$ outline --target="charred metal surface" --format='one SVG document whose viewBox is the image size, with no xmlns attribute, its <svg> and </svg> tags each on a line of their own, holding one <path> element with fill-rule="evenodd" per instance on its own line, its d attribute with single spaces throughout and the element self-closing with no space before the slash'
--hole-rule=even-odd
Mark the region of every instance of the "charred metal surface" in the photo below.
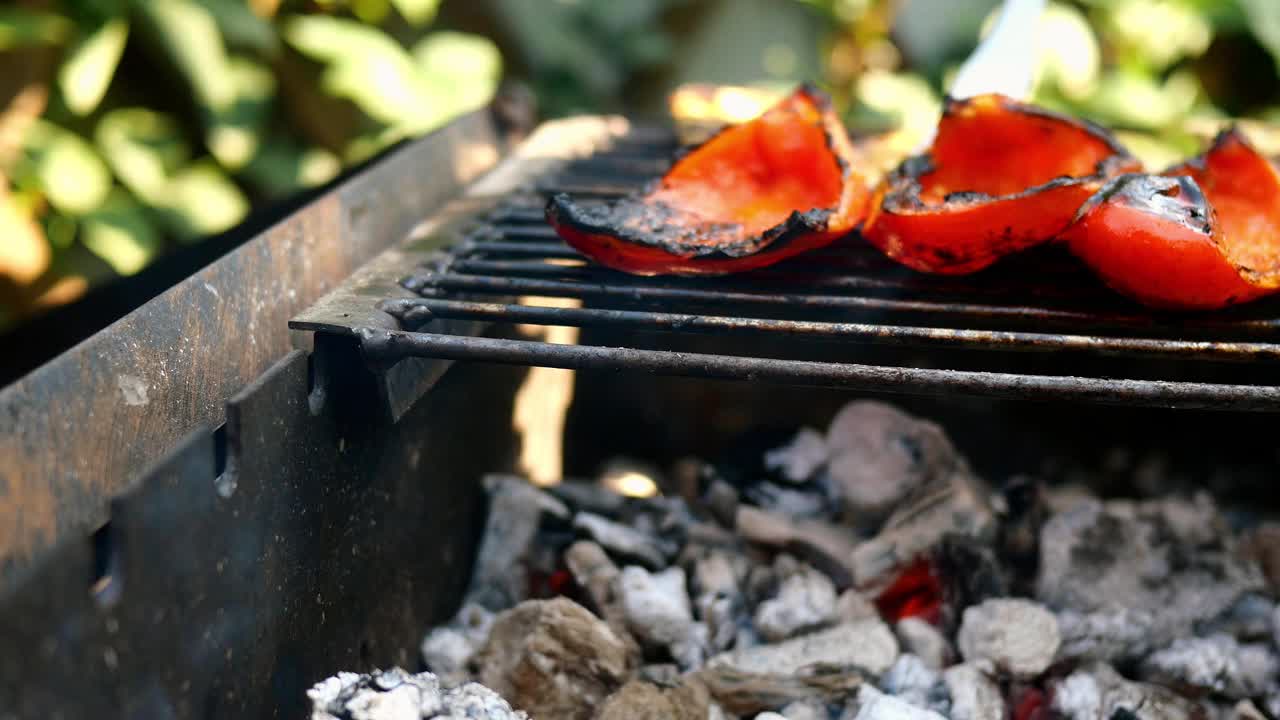
<svg viewBox="0 0 1280 720">
<path fill-rule="evenodd" d="M 393 428 L 379 428 L 365 419 L 376 411 L 360 383 L 362 363 L 352 349 L 331 348 L 332 371 L 350 393 L 319 393 L 305 353 L 293 352 L 228 404 L 224 444 L 215 432 L 198 432 L 111 506 L 111 520 L 93 541 L 65 542 L 20 585 L 0 596 L 0 669 L 0 718 L 149 718 L 302 717 L 305 688 L 340 668 L 363 669 L 394 664 L 415 668 L 421 628 L 451 613 L 466 583 L 483 516 L 480 475 L 512 463 L 515 441 L 509 430 L 512 396 L 524 371 L 458 367 Z"/>
<path fill-rule="evenodd" d="M 290 316 L 315 301 L 373 255 L 403 237 L 410 228 L 497 161 L 499 149 L 487 112 L 468 116 L 397 152 L 104 330 L 0 392 L 0 561 L 0 588 L 57 541 L 89 532 L 105 520 L 109 498 L 195 428 L 221 423 L 224 402 L 294 347 L 286 322 Z"/>
</svg>

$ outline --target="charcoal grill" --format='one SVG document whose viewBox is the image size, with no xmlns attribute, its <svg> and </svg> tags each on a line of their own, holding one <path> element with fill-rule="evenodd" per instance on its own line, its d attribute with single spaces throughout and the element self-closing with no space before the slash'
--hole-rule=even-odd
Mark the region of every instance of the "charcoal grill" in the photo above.
<svg viewBox="0 0 1280 720">
<path fill-rule="evenodd" d="M 307 686 L 337 670 L 415 664 L 420 630 L 451 615 L 464 589 L 483 518 L 481 474 L 517 468 L 521 440 L 512 425 L 516 397 L 539 366 L 577 370 L 563 428 L 564 472 L 587 476 L 617 453 L 664 462 L 723 450 L 755 425 L 821 424 L 849 398 L 866 392 L 902 394 L 905 408 L 941 421 L 978 468 L 996 478 L 1063 458 L 1098 463 L 1117 447 L 1165 452 L 1191 482 L 1251 481 L 1263 503 L 1277 464 L 1270 414 L 1280 407 L 1275 375 L 1280 306 L 1273 302 L 1206 317 L 1161 317 L 1125 306 L 1059 252 L 1032 252 L 970 279 L 930 279 L 896 267 L 854 241 L 748 276 L 713 279 L 634 278 L 595 267 L 559 242 L 542 219 L 542 206 L 551 191 L 607 200 L 660 172 L 673 143 L 670 130 L 597 117 L 551 122 L 509 151 L 486 113 L 476 113 L 392 156 L 0 394 L 0 415 L 13 421 L 0 447 L 0 717 L 295 717 Z M 151 405 L 121 402 L 120 373 L 147 381 Z M 542 325 L 580 329 L 571 344 L 529 330 Z"/>
</svg>

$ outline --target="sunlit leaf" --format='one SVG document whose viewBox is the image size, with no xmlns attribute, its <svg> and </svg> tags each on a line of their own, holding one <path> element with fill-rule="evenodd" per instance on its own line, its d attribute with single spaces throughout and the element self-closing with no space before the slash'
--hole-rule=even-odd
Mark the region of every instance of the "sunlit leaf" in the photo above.
<svg viewBox="0 0 1280 720">
<path fill-rule="evenodd" d="M 161 202 L 170 175 L 187 160 L 190 152 L 175 121 L 170 116 L 143 108 L 124 108 L 109 112 L 100 120 L 95 132 L 95 141 L 114 173 L 130 191 L 152 206 Z"/>
<path fill-rule="evenodd" d="M 1106 16 L 1108 33 L 1116 44 L 1128 50 L 1131 58 L 1158 71 L 1185 57 L 1197 57 L 1205 52 L 1212 38 L 1212 29 L 1207 19 L 1193 8 L 1178 2 L 1163 0 L 1120 0 L 1108 6 Z"/>
<path fill-rule="evenodd" d="M 861 106 L 892 119 L 894 123 L 900 126 L 905 136 L 913 138 L 924 138 L 932 131 L 941 108 L 941 100 L 929 84 L 918 76 L 904 73 L 892 73 L 884 71 L 872 71 L 863 75 L 856 83 L 855 96 Z"/>
<path fill-rule="evenodd" d="M 206 143 L 214 157 L 225 167 L 233 170 L 241 167 L 253 157 L 261 143 L 263 128 L 269 115 L 276 87 L 274 77 L 267 66 L 245 58 L 233 57 L 230 62 L 232 80 L 236 89 L 236 100 L 224 111 L 206 119 Z"/>
<path fill-rule="evenodd" d="M 143 269 L 161 250 L 163 242 L 146 209 L 121 189 L 115 189 L 100 208 L 82 219 L 81 242 L 93 253 L 102 259 L 121 275 L 131 275 Z"/>
<path fill-rule="evenodd" d="M 129 28 L 128 22 L 123 18 L 116 18 L 106 22 L 84 38 L 70 52 L 58 71 L 58 84 L 68 109 L 78 115 L 85 115 L 93 111 L 99 104 L 111 81 L 127 40 Z"/>
<path fill-rule="evenodd" d="M 3 240 L 0 244 L 0 277 L 8 278 L 20 286 L 27 285 L 45 272 L 51 260 L 52 253 L 40 227 L 35 221 L 30 212 L 19 203 L 15 202 L 4 181 L 0 178 L 0 236 Z"/>
<path fill-rule="evenodd" d="M 1124 70 L 1106 72 L 1100 80 L 1097 92 L 1087 101 L 1086 108 L 1096 119 L 1119 126 L 1137 129 L 1156 129 L 1168 126 L 1191 109 L 1201 92 L 1198 78 L 1186 71 L 1175 72 L 1162 84 L 1146 75 Z"/>
<path fill-rule="evenodd" d="M 329 93 L 352 100 L 368 115 L 384 123 L 415 129 L 424 129 L 431 126 L 438 109 L 433 106 L 428 89 L 411 56 L 385 33 L 351 20 L 321 16 L 296 16 L 285 22 L 284 31 L 285 40 L 302 53 L 327 64 L 321 83 Z"/>
<path fill-rule="evenodd" d="M 391 0 L 391 3 L 402 17 L 412 25 L 417 26 L 425 25 L 433 20 L 438 10 L 440 0 Z"/>
<path fill-rule="evenodd" d="M 1239 4 L 1244 10 L 1247 17 L 1248 27 L 1262 46 L 1266 48 L 1280 67 L 1280 3 L 1275 0 L 1239 0 Z"/>
<path fill-rule="evenodd" d="M 214 162 L 200 161 L 180 170 L 170 178 L 159 204 L 176 235 L 184 239 L 197 239 L 226 230 L 240 222 L 249 211 L 248 199 Z"/>
<path fill-rule="evenodd" d="M 1047 7 L 1037 29 L 1038 71 L 1038 84 L 1051 83 L 1066 97 L 1078 100 L 1087 96 L 1095 89 L 1101 65 L 1101 53 L 1098 41 L 1083 14 L 1072 6 L 1052 1 Z"/>
<path fill-rule="evenodd" d="M 20 46 L 58 44 L 66 40 L 73 31 L 73 24 L 62 16 L 54 13 L 9 7 L 0 9 L 0 51 Z"/>
<path fill-rule="evenodd" d="M 226 52 L 217 23 L 208 9 L 193 0 L 147 0 L 135 4 L 152 26 L 154 37 L 163 47 L 178 70 L 188 83 L 199 104 L 213 112 L 223 112 L 235 99 L 235 89 Z"/>
<path fill-rule="evenodd" d="M 72 215 L 80 215 L 93 210 L 105 200 L 112 182 L 109 169 L 90 143 L 74 133 L 41 119 L 32 126 L 24 139 L 24 144 L 31 159 L 34 174 L 44 195 L 58 211 Z"/>
<path fill-rule="evenodd" d="M 418 66 L 431 85 L 436 102 L 447 106 L 449 115 L 483 106 L 492 98 L 501 78 L 502 62 L 500 51 L 489 39 L 480 36 L 448 31 L 430 33 L 413 48 L 413 56 Z"/>
</svg>

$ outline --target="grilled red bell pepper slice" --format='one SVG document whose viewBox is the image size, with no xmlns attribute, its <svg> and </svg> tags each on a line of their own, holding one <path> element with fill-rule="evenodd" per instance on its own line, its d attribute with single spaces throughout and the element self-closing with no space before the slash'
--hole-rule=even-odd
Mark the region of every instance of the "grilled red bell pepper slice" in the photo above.
<svg viewBox="0 0 1280 720">
<path fill-rule="evenodd" d="M 932 147 L 926 154 L 906 160 L 879 188 L 862 235 L 896 261 L 921 272 L 963 274 L 980 270 L 1005 255 L 1054 238 L 1070 224 L 1078 209 L 1111 176 L 1141 168 L 1138 162 L 1099 127 L 995 94 L 961 100 L 947 99 Z"/>
<path fill-rule="evenodd" d="M 1110 287 L 1150 307 L 1179 310 L 1212 310 L 1253 300 L 1280 289 L 1280 171 L 1233 129 L 1220 134 L 1205 154 L 1158 176 L 1134 175 L 1116 179 L 1081 208 L 1077 221 L 1064 236 L 1073 252 L 1095 270 Z"/>
<path fill-rule="evenodd" d="M 757 118 L 724 130 L 680 158 L 663 177 L 642 193 L 607 204 L 588 204 L 560 194 L 551 198 L 546 209 L 547 219 L 567 243 L 604 265 L 638 275 L 678 274 L 683 275 L 723 274 L 763 267 L 805 251 L 826 245 L 850 232 L 864 217 L 870 193 L 848 135 L 825 95 L 805 85 Z"/>
</svg>

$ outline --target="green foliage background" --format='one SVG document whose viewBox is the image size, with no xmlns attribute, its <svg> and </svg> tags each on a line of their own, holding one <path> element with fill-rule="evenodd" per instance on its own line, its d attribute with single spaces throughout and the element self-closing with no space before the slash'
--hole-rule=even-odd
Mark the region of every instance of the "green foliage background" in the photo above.
<svg viewBox="0 0 1280 720">
<path fill-rule="evenodd" d="M 137 272 L 168 250 L 235 226 L 254 207 L 319 184 L 398 140 L 422 134 L 489 100 L 504 77 L 530 85 L 544 114 L 660 108 L 664 92 L 679 81 L 706 80 L 781 87 L 815 76 L 833 92 L 853 125 L 869 129 L 931 122 L 947 80 L 977 40 L 996 0 L 77 0 L 21 0 L 0 11 L 0 326 L 76 296 L 92 285 Z M 1280 3 L 1275 0 L 1052 0 L 1044 19 L 1036 101 L 1110 124 L 1148 161 L 1159 164 L 1195 151 L 1203 138 L 1229 117 L 1280 118 L 1277 59 L 1280 55 Z"/>
</svg>

